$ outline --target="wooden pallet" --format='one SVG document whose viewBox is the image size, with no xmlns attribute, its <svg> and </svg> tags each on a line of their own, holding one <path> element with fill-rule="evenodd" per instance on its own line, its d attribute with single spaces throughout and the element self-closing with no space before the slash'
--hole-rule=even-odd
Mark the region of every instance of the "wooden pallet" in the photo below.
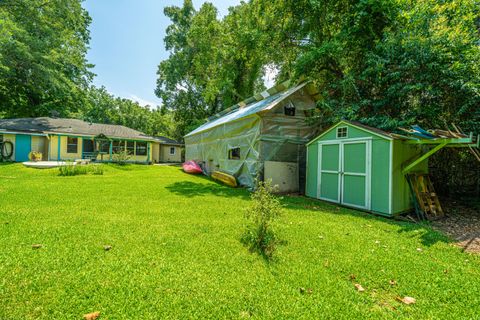
<svg viewBox="0 0 480 320">
<path fill-rule="evenodd" d="M 413 173 L 407 175 L 407 179 L 409 179 L 409 184 L 411 188 L 412 194 L 415 198 L 416 210 L 421 210 L 421 213 L 416 215 L 422 216 L 430 220 L 438 219 L 444 216 L 444 212 L 442 208 L 432 183 L 428 174 Z"/>
</svg>

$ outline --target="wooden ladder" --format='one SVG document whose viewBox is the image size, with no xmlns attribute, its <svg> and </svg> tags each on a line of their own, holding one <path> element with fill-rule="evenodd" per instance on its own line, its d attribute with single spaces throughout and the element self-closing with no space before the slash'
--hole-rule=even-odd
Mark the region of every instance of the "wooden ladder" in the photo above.
<svg viewBox="0 0 480 320">
<path fill-rule="evenodd" d="M 407 179 L 411 182 L 409 184 L 412 190 L 412 194 L 415 198 L 418 209 L 422 211 L 424 216 L 429 220 L 433 220 L 438 219 L 444 216 L 444 212 L 442 208 L 432 183 L 428 174 L 413 173 L 408 175 Z"/>
</svg>

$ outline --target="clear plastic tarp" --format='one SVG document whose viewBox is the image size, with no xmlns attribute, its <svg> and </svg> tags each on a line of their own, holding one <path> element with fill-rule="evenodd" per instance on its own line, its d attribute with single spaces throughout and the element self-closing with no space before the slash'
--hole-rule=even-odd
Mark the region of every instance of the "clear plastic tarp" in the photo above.
<svg viewBox="0 0 480 320">
<path fill-rule="evenodd" d="M 186 160 L 194 160 L 200 163 L 209 174 L 216 170 L 223 171 L 236 177 L 240 185 L 253 188 L 257 177 L 263 181 L 264 161 L 293 162 L 299 164 L 299 174 L 300 186 L 304 186 L 305 172 L 305 144 L 317 134 L 316 129 L 305 121 L 310 111 L 315 108 L 315 101 L 307 92 L 303 84 L 276 94 L 259 101 L 233 111 L 200 127 L 185 137 L 186 153 Z M 300 188 L 300 192 L 304 189 Z"/>
</svg>

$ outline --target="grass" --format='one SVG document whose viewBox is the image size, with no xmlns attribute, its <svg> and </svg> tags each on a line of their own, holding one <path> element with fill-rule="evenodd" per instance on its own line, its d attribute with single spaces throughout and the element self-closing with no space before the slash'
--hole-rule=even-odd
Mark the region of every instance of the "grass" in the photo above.
<svg viewBox="0 0 480 320">
<path fill-rule="evenodd" d="M 102 319 L 221 318 L 245 318 L 272 319 L 287 318 L 386 319 L 401 318 L 424 319 L 471 319 L 480 317 L 480 257 L 464 253 L 451 245 L 445 237 L 426 226 L 394 221 L 300 197 L 285 197 L 282 202 L 286 209 L 279 220 L 278 235 L 287 243 L 278 248 L 273 261 L 269 262 L 250 252 L 239 242 L 244 224 L 242 209 L 250 202 L 248 192 L 242 189 L 229 189 L 202 177 L 186 175 L 175 167 L 105 165 L 104 175 L 58 176 L 58 170 L 35 170 L 18 164 L 0 165 L 0 319 L 81 319 L 83 314 L 100 310 Z M 395 299 L 404 296 L 416 297 L 416 305 L 404 305 Z M 362 284 L 366 292 L 355 291 L 354 283 Z M 394 287 L 388 283 L 392 278 L 398 283 Z M 32 244 L 42 244 L 41 248 L 33 249 Z M 112 249 L 105 252 L 104 245 L 111 245 Z"/>
</svg>

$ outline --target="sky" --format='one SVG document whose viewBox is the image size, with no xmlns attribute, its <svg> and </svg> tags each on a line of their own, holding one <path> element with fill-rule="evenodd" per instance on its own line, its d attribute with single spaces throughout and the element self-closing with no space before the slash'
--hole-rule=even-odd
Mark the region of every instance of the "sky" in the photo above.
<svg viewBox="0 0 480 320">
<path fill-rule="evenodd" d="M 170 24 L 170 20 L 163 15 L 163 7 L 173 5 L 181 6 L 184 0 L 85 0 L 83 5 L 88 11 L 93 20 L 90 26 L 90 47 L 87 57 L 90 63 L 94 64 L 93 72 L 97 75 L 93 81 L 96 86 L 105 86 L 109 92 L 117 96 L 134 100 L 143 105 L 157 106 L 161 104 L 161 100 L 155 96 L 156 78 L 157 65 L 163 60 L 168 58 L 168 53 L 165 49 L 163 41 L 166 27 Z M 209 0 L 218 8 L 220 16 L 227 15 L 229 7 L 239 4 L 241 0 Z M 206 1 L 202 0 L 193 0 L 194 5 L 197 9 Z"/>
</svg>

